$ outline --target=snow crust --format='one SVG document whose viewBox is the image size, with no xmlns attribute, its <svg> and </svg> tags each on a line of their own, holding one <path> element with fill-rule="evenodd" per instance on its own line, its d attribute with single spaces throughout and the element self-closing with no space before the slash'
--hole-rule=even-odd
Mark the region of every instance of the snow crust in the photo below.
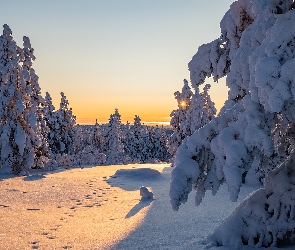
<svg viewBox="0 0 295 250">
<path fill-rule="evenodd" d="M 1 243 L 2 249 L 32 249 L 33 247 L 41 249 L 111 249 L 115 250 L 124 249 L 184 249 L 206 249 L 206 237 L 237 204 L 227 202 L 223 202 L 227 195 L 226 187 L 223 185 L 215 197 L 205 197 L 203 202 L 196 210 L 192 197 L 176 214 L 170 207 L 168 194 L 171 169 L 168 164 L 135 164 L 122 166 L 104 166 L 79 168 L 67 170 L 58 169 L 53 172 L 47 172 L 35 170 L 28 176 L 0 175 L 0 183 L 6 187 L 0 190 L 1 201 L 0 206 L 0 237 L 4 237 Z M 142 200 L 139 191 L 140 185 L 144 185 L 153 191 L 154 199 Z M 254 189 L 246 186 L 241 189 L 241 199 Z M 231 247 L 213 247 L 212 250 L 231 250 Z M 247 247 L 241 249 L 255 249 Z M 17 220 L 11 219 L 17 216 Z"/>
</svg>

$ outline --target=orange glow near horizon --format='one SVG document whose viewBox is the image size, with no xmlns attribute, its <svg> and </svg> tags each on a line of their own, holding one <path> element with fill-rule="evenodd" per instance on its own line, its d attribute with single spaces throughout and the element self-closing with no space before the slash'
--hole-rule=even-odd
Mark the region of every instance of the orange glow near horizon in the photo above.
<svg viewBox="0 0 295 250">
<path fill-rule="evenodd" d="M 142 123 L 148 124 L 169 125 L 170 119 L 170 115 L 173 110 L 178 108 L 178 104 L 173 95 L 174 92 L 181 89 L 183 83 L 180 83 L 178 87 L 172 87 L 158 93 L 150 92 L 141 93 L 122 94 L 122 92 L 105 93 L 104 91 L 80 92 L 72 88 L 67 90 L 65 94 L 69 102 L 69 107 L 72 108 L 73 112 L 77 119 L 77 124 L 83 124 L 88 125 L 95 124 L 95 120 L 98 119 L 98 124 L 108 123 L 109 116 L 115 112 L 116 107 L 121 115 L 121 120 L 123 124 L 130 123 L 132 125 L 136 114 L 141 118 Z M 212 79 L 208 79 L 205 84 L 210 82 L 211 86 L 209 93 L 215 105 L 218 112 L 223 105 L 226 98 L 228 89 L 225 84 L 225 79 L 221 79 L 217 84 Z M 51 94 L 55 108 L 59 109 L 60 97 L 59 91 L 56 91 Z M 184 102 L 179 104 L 183 107 L 187 103 Z M 201 85 L 199 89 L 203 89 Z M 124 91 L 128 92 L 128 89 Z"/>
</svg>

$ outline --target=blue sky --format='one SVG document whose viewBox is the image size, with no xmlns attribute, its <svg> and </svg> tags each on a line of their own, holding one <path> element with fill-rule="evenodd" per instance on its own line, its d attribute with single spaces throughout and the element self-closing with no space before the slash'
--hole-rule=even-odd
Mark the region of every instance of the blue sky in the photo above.
<svg viewBox="0 0 295 250">
<path fill-rule="evenodd" d="M 210 42 L 220 35 L 219 22 L 233 1 L 218 1 L 208 0 L 204 1 L 190 0 L 179 1 L 173 0 L 152 0 L 148 1 L 134 0 L 95 0 L 75 1 L 71 0 L 34 1 L 30 0 L 24 1 L 2 1 L 0 20 L 2 25 L 7 22 L 13 32 L 13 36 L 19 46 L 22 46 L 22 36 L 28 36 L 35 51 L 36 60 L 33 65 L 39 78 L 39 83 L 44 94 L 47 90 L 51 95 L 57 109 L 59 105 L 59 94 L 62 90 L 67 96 L 79 123 L 94 123 L 96 117 L 99 122 L 106 122 L 112 112 L 118 108 L 123 120 L 132 122 L 135 114 L 139 115 L 143 121 L 152 122 L 169 121 L 169 114 L 177 106 L 173 93 L 182 88 L 184 78 L 189 79 L 188 63 L 201 44 Z M 227 91 L 223 80 L 212 87 L 211 95 L 217 106 L 221 106 Z"/>
</svg>

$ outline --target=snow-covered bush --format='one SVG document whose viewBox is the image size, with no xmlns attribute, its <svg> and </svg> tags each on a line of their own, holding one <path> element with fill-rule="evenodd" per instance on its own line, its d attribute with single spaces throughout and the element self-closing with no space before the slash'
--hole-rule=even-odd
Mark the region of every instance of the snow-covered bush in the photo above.
<svg viewBox="0 0 295 250">
<path fill-rule="evenodd" d="M 288 10 L 293 1 L 267 0 L 238 0 L 232 4 L 230 8 L 221 21 L 221 36 L 212 42 L 201 46 L 189 64 L 190 75 L 192 86 L 197 90 L 207 77 L 213 77 L 215 81 L 227 75 L 226 83 L 229 88 L 228 99 L 218 116 L 196 131 L 188 138 L 183 141 L 176 154 L 175 165 L 171 177 L 170 196 L 173 209 L 177 210 L 181 203 L 186 202 L 188 195 L 194 187 L 196 191 L 196 205 L 200 204 L 207 189 L 215 195 L 221 184 L 226 183 L 232 201 L 236 201 L 245 175 L 249 179 L 248 173 L 255 179 L 265 178 L 265 185 L 264 189 L 259 190 L 244 201 L 238 207 L 207 240 L 214 244 L 239 246 L 243 244 L 262 246 L 276 245 L 283 240 L 292 238 L 295 230 L 294 216 L 295 206 L 293 199 L 294 188 L 293 181 L 294 164 L 295 80 L 294 70 L 295 62 L 295 10 Z"/>
<path fill-rule="evenodd" d="M 75 156 L 73 155 L 64 154 L 60 155 L 62 154 L 57 154 L 55 157 L 57 164 L 59 167 L 66 168 L 66 169 L 74 167 L 76 165 Z M 53 164 L 55 163 L 53 162 L 52 162 Z"/>
<path fill-rule="evenodd" d="M 100 152 L 91 145 L 88 145 L 82 150 L 76 153 L 75 156 L 76 160 L 75 161 L 77 165 L 103 165 L 106 161 L 106 155 Z"/>
</svg>

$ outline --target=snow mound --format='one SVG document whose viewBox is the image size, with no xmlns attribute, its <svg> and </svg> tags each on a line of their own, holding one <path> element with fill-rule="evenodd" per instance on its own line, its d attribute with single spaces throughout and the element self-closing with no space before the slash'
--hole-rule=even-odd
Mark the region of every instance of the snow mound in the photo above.
<svg viewBox="0 0 295 250">
<path fill-rule="evenodd" d="M 153 194 L 154 196 L 153 192 L 149 191 L 147 187 L 143 186 L 141 187 L 140 188 L 140 194 L 142 198 L 141 198 L 142 200 L 149 199 L 153 199 Z"/>
<path fill-rule="evenodd" d="M 125 169 L 117 170 L 115 174 L 111 177 L 113 178 L 121 177 L 140 180 L 143 179 L 152 179 L 157 178 L 161 176 L 161 174 L 158 170 L 147 168 L 140 168 L 138 169 Z"/>
</svg>

